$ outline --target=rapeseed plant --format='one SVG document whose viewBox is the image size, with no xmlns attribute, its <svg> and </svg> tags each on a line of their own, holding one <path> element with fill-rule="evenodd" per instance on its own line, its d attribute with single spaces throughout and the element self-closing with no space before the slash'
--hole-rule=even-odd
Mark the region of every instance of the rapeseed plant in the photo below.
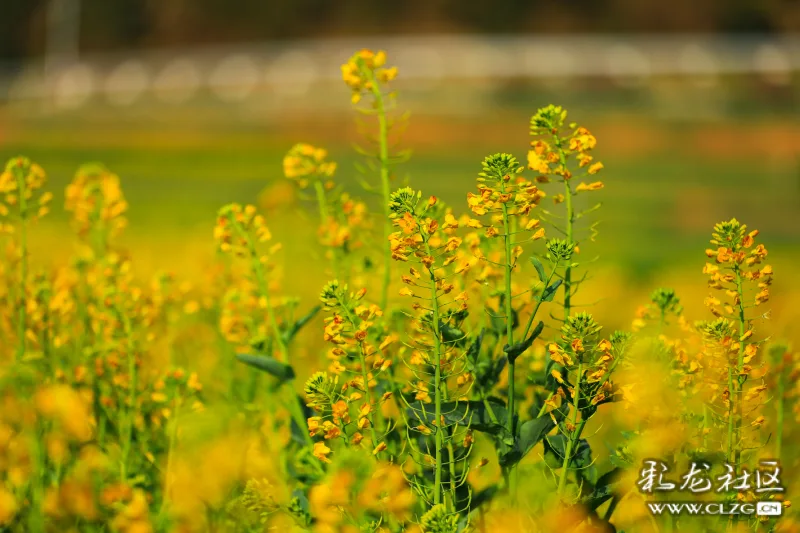
<svg viewBox="0 0 800 533">
<path fill-rule="evenodd" d="M 515 239 L 515 234 L 522 233 L 518 230 L 520 217 L 527 217 L 543 196 L 534 184 L 517 176 L 522 170 L 514 157 L 508 154 L 497 154 L 486 158 L 483 162 L 483 172 L 479 173 L 478 184 L 479 195 L 468 194 L 468 204 L 475 215 L 490 215 L 492 219 L 484 234 L 489 239 L 498 237 L 502 238 L 504 255 L 502 261 L 504 286 L 500 291 L 500 297 L 503 305 L 502 314 L 492 316 L 504 322 L 505 335 L 509 374 L 508 411 L 507 431 L 513 436 L 516 430 L 515 389 L 515 362 L 520 353 L 512 353 L 511 350 L 519 351 L 514 342 L 514 317 L 513 300 L 520 295 L 512 293 L 512 273 L 518 266 L 518 261 L 524 250 L 522 245 L 544 237 L 544 230 L 539 227 L 539 221 L 535 219 L 524 220 L 524 230 L 532 232 L 527 238 Z M 523 344 L 530 346 L 533 340 L 528 338 L 535 315 L 534 310 L 522 336 Z M 480 226 L 480 222 L 475 221 L 472 226 Z M 501 231 L 494 225 L 500 225 Z"/>
<path fill-rule="evenodd" d="M 774 386 L 776 399 L 775 411 L 776 427 L 776 434 L 774 448 L 774 456 L 780 459 L 783 455 L 783 445 L 784 441 L 787 410 L 791 410 L 794 403 L 795 392 L 790 389 L 790 383 L 795 382 L 798 374 L 798 354 L 792 352 L 791 347 L 784 343 L 774 343 L 767 348 L 770 366 L 770 384 Z"/>
<path fill-rule="evenodd" d="M 709 287 L 721 295 L 721 299 L 711 294 L 704 302 L 717 320 L 698 324 L 705 341 L 710 370 L 718 381 L 727 385 L 718 396 L 727 420 L 727 431 L 725 446 L 727 461 L 739 466 L 749 436 L 763 424 L 763 417 L 755 417 L 758 411 L 751 406 L 761 404 L 766 387 L 754 366 L 762 343 L 754 339 L 754 328 L 757 320 L 765 318 L 765 313 L 757 313 L 759 307 L 769 300 L 773 271 L 771 266 L 762 264 L 768 253 L 763 244 L 754 245 L 758 230 L 747 232 L 747 227 L 735 219 L 715 225 L 710 243 L 718 248 L 706 250 L 706 255 L 714 261 L 706 264 L 702 273 L 709 275 Z M 748 416 L 756 418 L 746 426 Z M 751 407 L 745 412 L 745 402 L 749 403 Z"/>
<path fill-rule="evenodd" d="M 326 150 L 303 143 L 292 146 L 283 161 L 285 192 L 261 195 L 263 214 L 253 205 L 228 204 L 218 211 L 214 234 L 219 257 L 196 285 L 167 272 L 143 282 L 134 269 L 134 259 L 118 244 L 129 212 L 119 177 L 98 163 L 81 167 L 64 193 L 78 247 L 73 261 L 49 271 L 38 267 L 28 247 L 32 223 L 46 214 L 51 200 L 42 168 L 23 157 L 11 159 L 0 176 L 0 225 L 4 245 L 0 273 L 0 529 L 14 533 L 60 531 L 147 533 L 210 531 L 268 531 L 457 533 L 463 531 L 792 531 L 794 517 L 737 519 L 651 516 L 636 477 L 644 460 L 660 458 L 675 470 L 700 460 L 739 478 L 773 457 L 792 468 L 791 427 L 798 415 L 797 360 L 788 343 L 771 343 L 763 327 L 774 273 L 757 233 L 734 219 L 715 225 L 705 268 L 712 294 L 704 301 L 715 319 L 692 323 L 684 309 L 692 295 L 660 287 L 636 313 L 630 332 L 605 333 L 598 319 L 575 300 L 582 247 L 597 235 L 596 225 L 580 225 L 599 205 L 580 211 L 581 196 L 605 188 L 594 176 L 604 169 L 591 153 L 598 141 L 586 128 L 567 122 L 563 107 L 545 106 L 531 118 L 532 142 L 525 166 L 505 152 L 487 156 L 465 205 L 450 206 L 409 186 L 394 187 L 393 166 L 408 155 L 392 147 L 405 118 L 394 116 L 396 95 L 388 89 L 397 74 L 384 53 L 361 50 L 342 65 L 342 76 L 361 112 L 377 119 L 372 148 L 360 150 L 379 179 L 380 222 L 335 179 L 337 167 Z M 316 307 L 284 294 L 283 271 L 293 274 L 268 226 L 278 198 L 301 199 L 312 189 L 317 213 L 317 242 L 329 264 Z M 781 494 L 760 498 L 753 490 L 725 491 L 726 502 L 774 501 L 789 513 L 791 502 Z M 236 359 L 254 371 L 244 381 L 234 367 Z M 376 277 L 370 267 L 379 252 L 384 268 Z M 774 444 L 767 448 L 769 428 L 775 428 Z M 609 446 L 608 456 L 598 450 L 601 438 Z"/>
<path fill-rule="evenodd" d="M 564 215 L 558 215 L 548 210 L 543 210 L 542 218 L 565 236 L 566 242 L 574 246 L 574 253 L 579 253 L 583 236 L 588 230 L 591 241 L 595 237 L 596 223 L 580 231 L 577 225 L 579 220 L 599 208 L 600 203 L 582 211 L 576 211 L 575 198 L 578 193 L 595 191 L 604 188 L 603 181 L 581 182 L 575 185 L 575 181 L 582 178 L 592 179 L 605 167 L 601 162 L 595 161 L 590 152 L 597 146 L 597 140 L 588 129 L 575 123 L 566 123 L 567 111 L 560 106 L 551 105 L 537 111 L 530 121 L 531 149 L 528 153 L 528 168 L 539 174 L 534 181 L 541 184 L 549 183 L 555 180 L 563 185 L 563 192 L 553 195 L 554 205 L 564 204 Z M 570 314 L 573 306 L 573 297 L 581 282 L 585 280 L 585 276 L 579 280 L 573 280 L 572 273 L 577 264 L 565 263 L 563 275 L 563 304 L 565 320 Z"/>
<path fill-rule="evenodd" d="M 397 67 L 387 67 L 387 55 L 385 51 L 374 52 L 370 50 L 363 49 L 352 56 L 341 68 L 343 81 L 352 91 L 352 104 L 359 104 L 366 94 L 369 106 L 355 108 L 363 115 L 375 117 L 377 122 L 377 132 L 373 134 L 365 133 L 366 140 L 375 147 L 358 147 L 358 151 L 366 157 L 368 166 L 361 169 L 363 173 L 375 171 L 379 174 L 380 186 L 377 190 L 382 202 L 384 219 L 383 268 L 379 306 L 383 309 L 388 309 L 389 288 L 392 276 L 391 272 L 392 260 L 387 241 L 392 230 L 390 207 L 393 175 L 392 170 L 394 165 L 408 159 L 410 153 L 403 151 L 392 153 L 392 129 L 397 133 L 407 121 L 407 115 L 396 115 L 396 92 L 388 90 L 389 85 L 398 75 Z M 376 191 L 370 183 L 363 182 L 366 191 Z"/>
<path fill-rule="evenodd" d="M 327 150 L 300 143 L 292 147 L 284 158 L 283 164 L 285 176 L 296 183 L 301 191 L 313 186 L 318 212 L 319 221 L 318 230 L 319 243 L 324 247 L 335 277 L 345 283 L 351 279 L 351 275 L 358 272 L 356 259 L 364 247 L 369 234 L 370 224 L 365 203 L 353 198 L 334 182 L 333 178 L 336 170 L 336 163 L 327 160 Z"/>
<path fill-rule="evenodd" d="M 309 314 L 294 321 L 295 300 L 286 298 L 276 299 L 272 292 L 270 275 L 275 272 L 274 256 L 281 248 L 280 243 L 269 244 L 273 237 L 262 217 L 253 205 L 242 206 L 238 204 L 232 204 L 222 208 L 219 212 L 214 234 L 221 251 L 232 254 L 246 261 L 247 270 L 243 280 L 246 286 L 247 296 L 256 303 L 255 313 L 261 315 L 261 319 L 245 318 L 245 322 L 254 326 L 246 330 L 246 337 L 236 337 L 240 341 L 247 341 L 249 348 L 261 352 L 261 356 L 239 353 L 238 358 L 243 362 L 272 374 L 282 383 L 291 382 L 295 374 L 290 364 L 289 345 L 297 331 L 313 317 L 319 307 L 314 307 Z M 304 427 L 304 418 L 298 401 L 290 387 L 286 386 L 285 403 L 298 428 Z M 221 325 L 230 335 L 232 321 L 238 320 L 235 314 L 232 318 L 223 315 Z M 306 435 L 305 442 L 311 444 L 310 438 Z M 258 329 L 265 323 L 267 329 Z M 283 320 L 279 322 L 279 312 Z"/>
<path fill-rule="evenodd" d="M 29 282 L 28 233 L 30 225 L 48 213 L 52 194 L 43 190 L 46 180 L 45 172 L 40 166 L 23 157 L 18 157 L 9 161 L 0 177 L 0 194 L 4 195 L 0 207 L 0 217 L 6 219 L 3 230 L 15 237 L 13 245 L 17 275 L 15 286 L 17 291 L 13 302 L 17 311 L 16 322 L 16 356 L 19 361 L 25 354 L 28 335 L 28 321 L 27 313 L 29 296 L 26 292 Z"/>
<path fill-rule="evenodd" d="M 431 488 L 421 476 L 414 477 L 414 485 L 424 499 L 434 506 L 443 504 L 450 515 L 465 510 L 459 505 L 458 488 L 466 482 L 467 469 L 464 465 L 472 444 L 469 428 L 471 414 L 459 411 L 459 401 L 466 397 L 470 384 L 457 378 L 466 370 L 465 335 L 461 328 L 467 313 L 467 296 L 465 292 L 454 294 L 455 285 L 450 281 L 457 251 L 463 240 L 454 234 L 460 224 L 435 196 L 423 201 L 421 193 L 402 187 L 390 195 L 390 208 L 393 221 L 398 230 L 390 235 L 392 258 L 410 265 L 409 274 L 402 277 L 405 287 L 400 290 L 400 295 L 412 298 L 409 347 L 413 351 L 406 363 L 415 380 L 408 384 L 413 392 L 414 402 L 406 401 L 409 414 L 407 418 L 410 458 L 424 469 L 433 469 L 434 477 Z M 428 436 L 433 442 L 432 450 Z"/>
<path fill-rule="evenodd" d="M 320 296 L 326 311 L 331 312 L 332 316 L 325 319 L 326 324 L 324 336 L 325 340 L 334 346 L 330 355 L 333 361 L 329 370 L 335 374 L 351 372 L 356 376 L 346 384 L 355 390 L 347 396 L 350 402 L 362 402 L 358 411 L 358 430 L 370 429 L 372 453 L 377 456 L 386 448 L 386 443 L 378 436 L 383 427 L 376 427 L 376 419 L 381 409 L 381 403 L 391 398 L 391 393 L 387 393 L 376 399 L 372 390 L 380 373 L 388 370 L 392 363 L 391 359 L 385 357 L 385 350 L 393 341 L 393 337 L 387 336 L 378 347 L 369 341 L 375 322 L 383 313 L 375 304 L 369 305 L 359 304 L 366 294 L 366 288 L 353 293 L 348 293 L 347 286 L 341 287 L 338 281 L 334 280 L 326 285 Z M 346 362 L 353 359 L 355 368 L 351 371 L 342 361 Z M 360 442 L 364 438 L 360 432 L 356 432 L 352 439 Z M 330 435 L 326 432 L 325 438 L 329 439 Z M 334 414 L 334 420 L 338 417 Z"/>
</svg>

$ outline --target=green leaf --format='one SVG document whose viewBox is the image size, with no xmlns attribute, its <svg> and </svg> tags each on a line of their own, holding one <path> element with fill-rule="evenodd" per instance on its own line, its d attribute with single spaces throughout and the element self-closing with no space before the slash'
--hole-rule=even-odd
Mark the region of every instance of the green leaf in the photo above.
<svg viewBox="0 0 800 533">
<path fill-rule="evenodd" d="M 518 434 L 513 446 L 509 451 L 502 453 L 499 459 L 499 464 L 504 467 L 512 466 L 520 461 L 555 427 L 556 423 L 550 415 L 550 413 L 537 418 L 526 421 L 519 427 Z M 560 420 L 564 418 L 566 412 L 561 409 L 558 409 L 552 412 L 556 420 Z"/>
<path fill-rule="evenodd" d="M 456 327 L 452 326 L 443 320 L 439 320 L 439 330 L 441 334 L 443 343 L 457 345 L 461 347 L 467 338 L 466 333 Z"/>
<path fill-rule="evenodd" d="M 558 467 L 562 467 L 566 451 L 567 438 L 560 434 L 544 439 L 545 457 L 551 460 L 555 458 L 555 463 Z M 571 453 L 569 468 L 580 469 L 587 467 L 592 463 L 592 451 L 587 439 L 579 439 L 575 444 Z"/>
<path fill-rule="evenodd" d="M 691 461 L 699 463 L 707 463 L 713 465 L 723 464 L 726 459 L 726 454 L 721 451 L 709 451 L 697 450 L 688 452 L 688 455 Z"/>
<path fill-rule="evenodd" d="M 481 347 L 483 342 L 484 334 L 484 329 L 481 329 L 478 335 L 474 339 L 467 350 L 466 355 L 466 359 L 473 362 L 477 361 L 480 354 Z"/>
<path fill-rule="evenodd" d="M 506 405 L 498 399 L 492 398 L 487 401 L 491 410 L 491 415 L 484 402 L 475 400 L 470 401 L 448 402 L 441 403 L 441 411 L 446 425 L 458 425 L 468 427 L 474 430 L 489 434 L 503 437 L 505 430 L 504 422 L 507 416 Z M 436 420 L 433 406 L 419 401 L 411 402 L 407 415 L 411 424 L 415 425 L 416 421 L 430 425 Z M 492 420 L 492 414 L 496 421 Z"/>
<path fill-rule="evenodd" d="M 558 279 L 555 281 L 543 291 L 542 295 L 539 297 L 542 302 L 551 302 L 555 295 L 557 290 L 562 283 L 562 279 Z"/>
<path fill-rule="evenodd" d="M 544 283 L 546 281 L 547 277 L 545 273 L 544 267 L 540 260 L 537 257 L 533 256 L 530 259 L 530 261 L 536 270 L 540 281 Z"/>
<path fill-rule="evenodd" d="M 294 489 L 291 494 L 292 498 L 288 507 L 287 510 L 291 515 L 306 525 L 310 523 L 311 519 L 310 512 L 310 505 L 305 492 L 300 489 Z"/>
<path fill-rule="evenodd" d="M 613 466 L 622 468 L 629 467 L 633 464 L 626 458 L 616 454 L 609 455 L 609 463 Z"/>
<path fill-rule="evenodd" d="M 505 345 L 503 349 L 508 359 L 509 363 L 513 364 L 515 360 L 531 346 L 534 341 L 541 333 L 544 327 L 544 323 L 540 321 L 528 338 L 521 342 L 517 343 L 512 346 Z"/>
<path fill-rule="evenodd" d="M 303 447 L 307 446 L 307 441 L 306 437 L 308 433 L 307 425 L 299 426 L 294 417 L 290 417 L 290 434 L 293 441 Z M 313 409 L 308 407 L 302 397 L 298 395 L 293 395 L 293 401 L 297 402 L 301 412 L 303 413 L 303 420 L 315 415 Z"/>
<path fill-rule="evenodd" d="M 486 329 L 481 329 L 480 333 L 476 336 L 470 344 L 465 353 L 466 365 L 466 370 L 470 372 L 475 378 L 476 384 L 480 390 L 490 391 L 496 384 L 507 362 L 506 358 L 499 358 L 481 357 L 481 349 Z"/>
<path fill-rule="evenodd" d="M 295 372 L 291 366 L 280 362 L 269 356 L 259 356 L 243 354 L 237 354 L 236 357 L 239 361 L 252 367 L 265 372 L 273 376 L 282 381 L 292 380 L 295 376 Z"/>
<path fill-rule="evenodd" d="M 490 318 L 491 331 L 498 337 L 504 337 L 506 334 L 506 316 L 496 315 L 491 308 L 486 308 L 486 312 Z M 512 329 L 516 329 L 519 325 L 519 314 L 517 310 L 512 307 Z M 503 309 L 504 305 L 505 295 L 501 292 L 497 292 L 491 295 L 499 297 L 499 309 Z"/>
<path fill-rule="evenodd" d="M 594 486 L 594 490 L 588 495 L 581 498 L 579 503 L 594 511 L 608 500 L 613 497 L 616 492 L 623 486 L 622 482 L 622 478 L 625 471 L 623 468 L 617 467 L 602 475 Z"/>
<path fill-rule="evenodd" d="M 315 306 L 305 315 L 301 317 L 296 321 L 287 329 L 283 332 L 282 337 L 284 344 L 289 344 L 290 342 L 302 327 L 312 320 L 316 314 L 320 311 L 321 307 L 319 306 Z"/>
<path fill-rule="evenodd" d="M 486 390 L 490 390 L 500 380 L 500 376 L 505 368 L 507 363 L 507 358 L 500 357 L 495 359 L 494 361 L 489 361 L 485 369 L 486 370 L 475 377 L 479 385 Z"/>
</svg>

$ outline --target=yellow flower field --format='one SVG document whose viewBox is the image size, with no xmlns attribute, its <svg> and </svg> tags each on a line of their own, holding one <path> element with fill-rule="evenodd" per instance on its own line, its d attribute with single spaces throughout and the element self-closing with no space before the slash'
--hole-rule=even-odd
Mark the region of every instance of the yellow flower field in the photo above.
<svg viewBox="0 0 800 533">
<path fill-rule="evenodd" d="M 409 122 L 394 83 L 402 75 L 383 51 L 359 50 L 341 66 L 341 74 L 361 123 L 361 191 L 345 185 L 331 151 L 297 140 L 281 161 L 284 178 L 247 202 L 221 205 L 199 240 L 185 238 L 185 258 L 167 275 L 146 264 L 165 252 L 164 229 L 149 242 L 125 247 L 129 213 L 125 178 L 100 163 L 85 163 L 63 191 L 53 191 L 45 168 L 22 155 L 6 162 L 0 182 L 0 532 L 420 532 L 611 532 L 800 531 L 791 500 L 797 485 L 798 367 L 796 257 L 768 251 L 770 235 L 748 225 L 746 212 L 708 227 L 708 245 L 695 251 L 692 264 L 669 271 L 644 290 L 602 257 L 599 193 L 620 196 L 597 129 L 558 105 L 542 106 L 528 118 L 527 154 L 481 154 L 449 203 L 426 190 L 425 175 L 404 180 L 397 169 L 411 157 L 400 135 Z M 51 210 L 69 219 L 70 247 L 53 229 Z"/>
</svg>

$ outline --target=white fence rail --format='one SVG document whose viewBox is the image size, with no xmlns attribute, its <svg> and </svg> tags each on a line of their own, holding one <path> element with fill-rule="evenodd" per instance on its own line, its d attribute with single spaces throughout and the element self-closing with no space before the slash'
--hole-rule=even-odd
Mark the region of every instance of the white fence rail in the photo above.
<svg viewBox="0 0 800 533">
<path fill-rule="evenodd" d="M 705 35 L 651 36 L 439 36 L 311 40 L 234 46 L 85 55 L 75 62 L 39 61 L 16 68 L 0 66 L 0 101 L 14 102 L 36 100 L 52 102 L 56 107 L 75 108 L 99 97 L 117 106 L 131 105 L 148 96 L 171 104 L 185 103 L 204 90 L 224 102 L 244 101 L 268 90 L 275 96 L 301 95 L 339 79 L 339 66 L 356 48 L 369 47 L 385 49 L 408 83 L 472 80 L 503 81 L 513 79 L 545 80 L 554 78 L 603 77 L 620 84 L 643 83 L 661 76 L 684 76 L 709 80 L 728 74 L 758 76 L 771 85 L 789 84 L 800 69 L 800 35 L 776 36 L 709 36 Z"/>
</svg>

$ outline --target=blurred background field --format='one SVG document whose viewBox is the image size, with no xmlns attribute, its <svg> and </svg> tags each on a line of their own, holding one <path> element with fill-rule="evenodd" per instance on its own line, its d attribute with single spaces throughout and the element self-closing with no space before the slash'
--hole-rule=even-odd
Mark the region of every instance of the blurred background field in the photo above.
<svg viewBox="0 0 800 533">
<path fill-rule="evenodd" d="M 129 239 L 162 268 L 181 269 L 181 249 L 211 250 L 210 230 L 217 207 L 228 201 L 253 201 L 262 189 L 281 180 L 281 157 L 295 141 L 326 146 L 340 164 L 338 178 L 356 188 L 355 155 L 350 146 L 358 137 L 339 67 L 355 48 L 384 48 L 397 66 L 401 108 L 412 115 L 402 146 L 414 150 L 412 161 L 398 168 L 399 175 L 452 203 L 462 202 L 485 155 L 502 150 L 525 156 L 529 115 L 547 103 L 561 104 L 597 134 L 608 174 L 600 234 L 603 262 L 645 283 L 658 271 L 698 263 L 712 223 L 733 216 L 761 229 L 776 257 L 795 257 L 800 237 L 800 10 L 795 3 L 776 0 L 655 3 L 613 0 L 598 2 L 505 2 L 495 5 L 406 2 L 393 6 L 358 0 L 334 7 L 323 2 L 237 2 L 235 7 L 218 1 L 124 2 L 112 6 L 93 0 L 9 1 L 0 31 L 0 158 L 24 153 L 44 165 L 55 192 L 61 192 L 81 161 L 101 161 L 121 176 L 131 206 Z M 57 210 L 46 226 L 53 253 L 69 244 L 59 235 L 65 219 Z M 296 214 L 286 211 L 271 224 L 294 229 Z"/>
<path fill-rule="evenodd" d="M 352 192 L 361 194 L 353 142 L 360 140 L 345 85 L 338 80 L 338 69 L 349 49 L 386 43 L 390 58 L 398 57 L 400 108 L 410 112 L 410 122 L 400 146 L 414 151 L 411 161 L 397 167 L 398 180 L 405 179 L 454 205 L 463 206 L 484 155 L 504 150 L 525 158 L 529 118 L 536 108 L 552 102 L 567 106 L 573 118 L 590 127 L 599 139 L 598 155 L 607 168 L 606 188 L 595 196 L 603 202 L 598 242 L 586 252 L 603 250 L 598 265 L 606 276 L 623 279 L 630 300 L 613 298 L 616 314 L 606 320 L 621 327 L 658 279 L 696 287 L 695 304 L 705 295 L 700 270 L 712 224 L 734 216 L 760 230 L 777 264 L 776 293 L 800 289 L 793 275 L 800 252 L 800 83 L 797 72 L 797 41 L 789 37 L 685 36 L 674 37 L 575 36 L 537 37 L 447 36 L 284 41 L 262 46 L 250 45 L 89 56 L 47 74 L 42 63 L 16 70 L 0 112 L 0 157 L 24 154 L 43 164 L 59 204 L 65 187 L 80 163 L 99 160 L 121 176 L 130 205 L 130 227 L 125 238 L 143 275 L 160 269 L 195 278 L 213 257 L 212 227 L 217 208 L 230 201 L 284 204 L 269 216 L 276 237 L 287 244 L 287 262 L 318 276 L 312 248 L 313 230 L 303 217 L 313 206 L 295 202 L 280 168 L 283 155 L 297 140 L 327 147 L 339 165 L 338 177 Z M 67 218 L 56 208 L 34 237 L 38 261 L 57 263 L 72 251 Z M 169 85 L 163 80 L 181 67 L 197 74 L 193 81 L 179 75 Z M 112 86 L 121 69 L 127 72 L 134 87 Z M 289 280 L 304 296 L 313 297 L 317 288 Z M 283 192 L 261 192 L 283 184 Z M 227 67 L 226 84 L 217 80 Z"/>
<path fill-rule="evenodd" d="M 476 7 L 453 10 L 413 3 L 393 10 L 356 3 L 314 28 L 301 23 L 311 14 L 328 15 L 322 4 L 269 9 L 246 2 L 236 10 L 209 2 L 139 6 L 131 1 L 110 10 L 90 1 L 62 0 L 14 6 L 20 16 L 0 46 L 0 159 L 24 153 L 45 167 L 58 204 L 64 188 L 81 162 L 100 161 L 120 175 L 130 206 L 130 228 L 124 237 L 143 275 L 162 269 L 195 279 L 213 258 L 212 226 L 217 208 L 230 201 L 282 204 L 269 215 L 274 233 L 287 245 L 286 262 L 317 276 L 312 226 L 304 215 L 313 207 L 293 202 L 288 186 L 264 196 L 261 191 L 282 184 L 281 157 L 297 140 L 327 147 L 340 166 L 336 178 L 358 193 L 357 156 L 351 146 L 359 137 L 338 67 L 355 48 L 384 48 L 399 69 L 400 107 L 412 116 L 400 146 L 413 150 L 411 161 L 396 168 L 402 178 L 458 207 L 463 206 L 484 155 L 506 150 L 524 159 L 530 114 L 550 102 L 566 106 L 575 120 L 590 127 L 599 139 L 597 154 L 607 167 L 598 240 L 586 253 L 602 251 L 598 264 L 605 277 L 617 279 L 628 298 L 613 298 L 611 324 L 621 326 L 658 280 L 698 288 L 693 297 L 698 306 L 704 294 L 700 273 L 710 229 L 715 222 L 735 216 L 760 231 L 776 262 L 776 293 L 798 291 L 796 260 L 800 257 L 800 42 L 795 32 L 798 10 L 782 2 L 687 3 L 647 13 L 627 2 L 607 2 L 606 9 L 538 3 L 504 6 L 501 14 Z M 66 215 L 57 207 L 33 238 L 36 261 L 55 264 L 72 252 Z M 317 292 L 300 278 L 292 288 L 311 298 Z M 617 12 L 615 21 L 599 14 Z"/>
<path fill-rule="evenodd" d="M 365 160 L 352 147 L 362 140 L 339 66 L 362 47 L 387 50 L 390 65 L 398 65 L 399 108 L 411 117 L 398 147 L 412 151 L 411 160 L 396 167 L 396 184 L 407 182 L 465 212 L 467 191 L 474 191 L 481 161 L 489 154 L 508 151 L 524 162 L 529 145 L 529 119 L 537 109 L 552 103 L 568 108 L 571 119 L 589 128 L 599 141 L 593 155 L 604 164 L 602 190 L 577 198 L 603 202 L 596 242 L 581 244 L 581 262 L 599 257 L 592 267 L 593 278 L 581 288 L 576 307 L 590 309 L 606 332 L 629 328 L 638 308 L 657 287 L 675 287 L 690 321 L 712 317 L 702 303 L 708 292 L 702 270 L 713 224 L 735 217 L 760 232 L 776 274 L 770 301 L 771 321 L 758 326 L 758 337 L 799 343 L 800 254 L 800 6 L 787 0 L 643 2 L 639 0 L 473 3 L 412 1 L 395 4 L 351 0 L 343 3 L 194 0 L 102 2 L 98 0 L 5 0 L 0 18 L 0 161 L 24 154 L 44 167 L 55 199 L 52 211 L 30 232 L 32 268 L 63 266 L 74 254 L 76 239 L 63 208 L 64 190 L 81 164 L 98 160 L 120 176 L 128 207 L 129 225 L 119 242 L 130 251 L 136 276 L 147 281 L 160 271 L 202 287 L 218 265 L 212 233 L 218 209 L 229 202 L 255 203 L 263 209 L 275 240 L 285 244 L 281 259 L 285 293 L 302 297 L 301 311 L 314 306 L 328 275 L 317 243 L 315 205 L 299 197 L 282 170 L 282 157 L 297 141 L 325 147 L 339 166 L 335 178 L 379 213 L 378 199 L 361 188 L 360 181 L 377 182 L 355 168 Z M 233 347 L 221 341 L 217 323 L 188 318 L 152 350 L 198 373 L 206 391 L 220 391 L 239 378 L 255 387 L 258 379 L 247 367 L 235 365 Z M 297 387 L 326 360 L 320 317 L 304 330 L 297 351 Z M 793 449 L 786 467 L 797 472 L 797 449 Z"/>
</svg>

